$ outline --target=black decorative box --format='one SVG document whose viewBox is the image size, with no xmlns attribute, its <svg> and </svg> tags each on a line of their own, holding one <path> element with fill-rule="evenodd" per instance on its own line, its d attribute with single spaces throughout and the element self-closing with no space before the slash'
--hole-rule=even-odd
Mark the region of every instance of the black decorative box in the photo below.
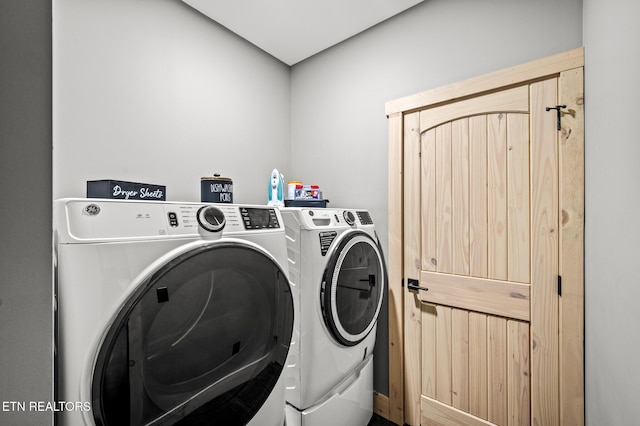
<svg viewBox="0 0 640 426">
<path fill-rule="evenodd" d="M 87 198 L 94 198 L 125 199 L 128 200 L 143 200 L 166 201 L 166 186 L 143 183 L 113 180 L 101 180 L 87 181 Z"/>
</svg>

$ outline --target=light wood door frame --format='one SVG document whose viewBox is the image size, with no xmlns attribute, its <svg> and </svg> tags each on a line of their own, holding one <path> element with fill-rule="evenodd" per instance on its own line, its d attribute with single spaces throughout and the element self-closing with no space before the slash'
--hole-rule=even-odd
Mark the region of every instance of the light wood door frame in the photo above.
<svg viewBox="0 0 640 426">
<path fill-rule="evenodd" d="M 420 404 L 407 398 L 406 388 L 416 388 L 416 377 L 406 377 L 405 364 L 418 362 L 416 351 L 405 350 L 406 336 L 419 338 L 421 332 L 419 316 L 405 322 L 405 308 L 411 315 L 411 304 L 417 298 L 404 296 L 408 293 L 404 283 L 405 255 L 404 251 L 405 238 L 411 238 L 411 233 L 405 233 L 403 226 L 404 211 L 403 194 L 406 164 L 404 139 L 411 130 L 405 127 L 405 115 L 440 104 L 472 97 L 552 77 L 559 78 L 558 103 L 566 105 L 562 113 L 562 126 L 559 132 L 559 221 L 560 225 L 558 270 L 562 280 L 562 294 L 559 300 L 559 374 L 560 378 L 559 425 L 584 425 L 584 184 L 584 141 L 583 82 L 584 50 L 579 48 L 567 52 L 392 101 L 386 104 L 386 113 L 389 119 L 389 247 L 388 265 L 389 277 L 388 303 L 389 307 L 389 396 L 384 399 L 384 410 L 376 411 L 397 424 L 418 425 Z"/>
</svg>

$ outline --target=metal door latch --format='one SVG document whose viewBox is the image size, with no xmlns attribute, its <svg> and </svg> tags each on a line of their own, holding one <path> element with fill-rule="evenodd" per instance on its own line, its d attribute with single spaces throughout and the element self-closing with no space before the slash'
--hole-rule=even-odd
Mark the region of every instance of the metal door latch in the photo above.
<svg viewBox="0 0 640 426">
<path fill-rule="evenodd" d="M 428 291 L 429 289 L 425 287 L 420 287 L 419 285 L 419 281 L 415 279 L 408 279 L 407 282 L 408 282 L 407 286 L 409 290 L 419 290 Z"/>
<path fill-rule="evenodd" d="M 566 105 L 557 105 L 554 107 L 546 107 L 545 109 L 547 112 L 551 110 L 556 110 L 557 116 L 557 130 L 560 131 L 561 129 L 561 109 L 563 109 L 567 107 Z"/>
</svg>

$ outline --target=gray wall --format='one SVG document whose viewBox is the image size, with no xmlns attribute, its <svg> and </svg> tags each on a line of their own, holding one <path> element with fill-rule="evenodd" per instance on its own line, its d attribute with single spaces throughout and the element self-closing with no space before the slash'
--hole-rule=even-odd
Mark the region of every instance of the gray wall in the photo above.
<svg viewBox="0 0 640 426">
<path fill-rule="evenodd" d="M 273 167 L 286 174 L 290 162 L 289 67 L 177 0 L 55 0 L 53 4 L 54 19 L 53 36 L 53 198 L 86 196 L 86 180 L 115 179 L 166 185 L 168 200 L 200 201 L 200 178 L 216 172 L 234 179 L 234 202 L 266 204 L 268 180 Z"/>
<path fill-rule="evenodd" d="M 51 412 L 30 412 L 12 411 L 11 402 L 23 402 L 27 404 L 32 401 L 52 401 L 52 365 L 51 206 L 51 2 L 47 0 L 1 0 L 0 5 L 0 189 L 0 332 L 0 425 L 43 425 L 52 423 Z"/>
<path fill-rule="evenodd" d="M 637 425 L 640 421 L 640 368 L 637 363 L 640 358 L 640 273 L 638 268 L 640 256 L 640 188 L 640 139 L 637 126 L 638 114 L 637 98 L 640 93 L 640 29 L 636 21 L 640 13 L 640 2 L 628 0 L 584 0 L 585 85 L 586 203 L 586 301 L 586 410 L 588 425 Z"/>
<path fill-rule="evenodd" d="M 387 101 L 582 46 L 582 2 L 578 0 L 540 0 L 533 2 L 505 0 L 428 0 L 364 33 L 294 66 L 291 73 L 292 145 L 292 168 L 294 176 L 306 182 L 319 183 L 331 206 L 367 208 L 371 211 L 386 253 L 388 227 L 387 208 L 388 133 L 384 107 Z M 388 394 L 387 316 L 381 318 L 375 362 L 375 388 L 382 393 Z"/>
</svg>

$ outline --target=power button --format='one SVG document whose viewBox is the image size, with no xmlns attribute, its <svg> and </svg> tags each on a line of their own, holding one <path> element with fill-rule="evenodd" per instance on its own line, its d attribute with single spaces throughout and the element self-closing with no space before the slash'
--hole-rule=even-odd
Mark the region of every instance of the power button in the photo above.
<svg viewBox="0 0 640 426">
<path fill-rule="evenodd" d="M 179 225 L 178 219 L 178 215 L 174 212 L 170 212 L 168 213 L 169 225 L 172 227 L 178 227 Z"/>
</svg>

